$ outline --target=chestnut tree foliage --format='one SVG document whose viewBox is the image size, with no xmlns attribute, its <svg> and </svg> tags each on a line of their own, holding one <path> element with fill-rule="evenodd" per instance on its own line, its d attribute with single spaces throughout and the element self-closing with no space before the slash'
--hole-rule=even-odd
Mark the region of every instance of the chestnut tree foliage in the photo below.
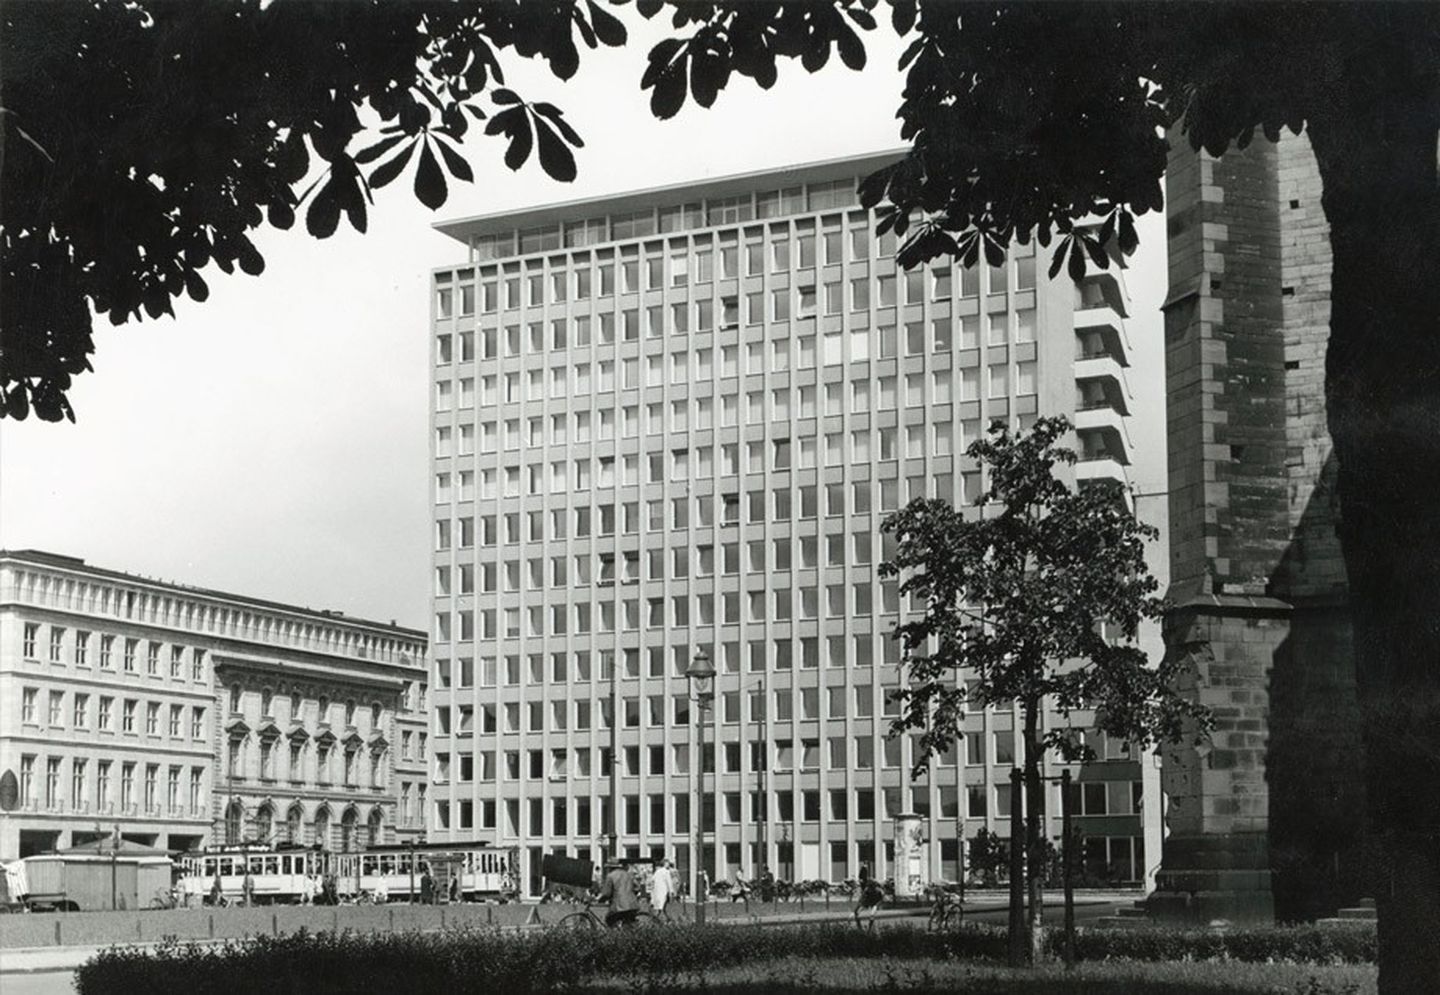
<svg viewBox="0 0 1440 995">
<path fill-rule="evenodd" d="M 920 603 L 922 613 L 897 625 L 910 685 L 896 693 L 905 708 L 894 729 L 922 731 L 917 774 L 928 768 L 928 755 L 950 748 L 968 701 L 978 705 L 1020 703 L 1024 715 L 1027 771 L 1050 748 L 1072 761 L 1095 759 L 1092 751 L 1067 724 L 1039 732 L 1040 712 L 1046 699 L 1064 716 L 1078 709 L 1095 709 L 1097 727 L 1140 748 L 1182 739 L 1187 720 L 1204 720 L 1205 710 L 1173 692 L 1166 664 L 1153 665 L 1136 641 L 1141 622 L 1160 618 L 1164 606 L 1145 560 L 1146 543 L 1158 539 L 1159 531 L 1135 518 L 1118 483 L 1100 481 L 1073 489 L 1055 471 L 1076 464 L 1075 453 L 1059 443 L 1071 426 L 1064 416 L 1038 419 L 1029 432 L 1013 432 L 1001 421 L 965 450 L 989 481 L 972 508 L 954 507 L 943 499 L 918 499 L 887 518 L 881 528 L 895 537 L 896 554 L 880 566 L 881 577 L 899 577 L 899 594 Z"/>
<path fill-rule="evenodd" d="M 920 602 L 922 613 L 897 625 L 909 685 L 896 693 L 904 707 L 891 732 L 922 729 L 916 773 L 926 770 L 930 754 L 947 750 L 958 735 L 965 703 L 1021 705 L 1031 948 L 1039 947 L 1040 893 L 1045 866 L 1044 795 L 1039 769 L 1046 750 L 1056 749 L 1068 760 L 1093 760 L 1093 752 L 1067 723 L 1040 731 L 1040 715 L 1048 700 L 1065 718 L 1079 708 L 1094 708 L 1097 727 L 1142 749 L 1157 742 L 1178 742 L 1189 731 L 1208 727 L 1208 711 L 1174 691 L 1170 663 L 1153 665 L 1136 641 L 1141 623 L 1160 616 L 1164 607 L 1145 560 L 1145 544 L 1158 538 L 1158 531 L 1134 518 L 1117 483 L 1098 482 L 1072 490 L 1055 472 L 1076 463 L 1075 453 L 1059 443 L 1071 427 L 1065 417 L 1040 418 L 1029 432 L 1012 434 L 1002 421 L 966 449 L 989 481 L 973 509 L 953 508 L 947 501 L 918 499 L 886 519 L 882 528 L 896 537 L 896 554 L 880 566 L 881 576 L 899 578 L 899 596 Z"/>
<path fill-rule="evenodd" d="M 580 137 L 554 104 L 527 101 L 505 85 L 503 58 L 542 59 L 561 80 L 576 73 L 582 48 L 623 45 L 627 29 L 604 5 L 590 0 L 531 0 L 504 3 L 380 2 L 192 2 L 188 0 L 15 0 L 2 7 L 3 202 L 3 336 L 0 340 L 0 415 L 74 420 L 67 392 L 74 377 L 90 368 L 91 309 L 113 323 L 168 314 L 179 296 L 207 299 L 206 267 L 259 275 L 265 265 L 249 234 L 263 224 L 287 230 L 301 217 L 312 237 L 329 237 L 342 219 L 363 233 L 373 193 L 411 171 L 414 196 L 431 209 L 446 202 L 448 180 L 474 179 L 458 146 L 474 128 L 498 139 L 511 169 L 536 156 L 545 172 L 559 181 L 574 179 Z"/>
</svg>

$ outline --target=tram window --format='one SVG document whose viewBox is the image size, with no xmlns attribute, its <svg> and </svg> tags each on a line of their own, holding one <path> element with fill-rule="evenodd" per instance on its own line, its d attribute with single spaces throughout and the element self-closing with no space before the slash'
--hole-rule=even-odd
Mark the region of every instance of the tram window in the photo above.
<svg viewBox="0 0 1440 995">
<path fill-rule="evenodd" d="M 216 870 L 216 860 L 213 858 L 207 858 L 203 861 L 204 869 L 204 876 L 209 877 L 213 877 Z"/>
<path fill-rule="evenodd" d="M 279 872 L 278 863 L 278 858 L 272 855 L 264 858 L 264 873 L 270 875 L 274 875 Z"/>
<path fill-rule="evenodd" d="M 221 857 L 219 863 L 219 873 L 223 876 L 229 876 L 233 874 L 233 862 L 231 857 Z"/>
<path fill-rule="evenodd" d="M 374 857 L 370 856 L 366 856 L 361 859 L 361 873 L 365 876 L 371 876 L 375 874 L 376 870 L 376 862 Z"/>
</svg>

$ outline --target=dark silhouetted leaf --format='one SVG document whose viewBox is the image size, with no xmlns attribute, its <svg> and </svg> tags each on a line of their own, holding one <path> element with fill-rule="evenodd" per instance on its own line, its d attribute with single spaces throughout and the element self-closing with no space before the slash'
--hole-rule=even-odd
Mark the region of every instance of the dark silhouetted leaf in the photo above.
<svg viewBox="0 0 1440 995">
<path fill-rule="evenodd" d="M 562 136 L 571 146 L 579 148 L 585 144 L 581 137 L 565 119 L 562 111 L 554 105 L 547 102 L 541 102 L 533 105 L 532 110 L 536 113 L 550 120 Z"/>
<path fill-rule="evenodd" d="M 1081 281 L 1085 276 L 1087 269 L 1085 258 L 1085 252 L 1081 244 L 1084 240 L 1078 236 L 1072 240 L 1068 264 L 1068 272 L 1071 279 L 1076 282 Z"/>
<path fill-rule="evenodd" d="M 268 205 L 267 213 L 270 224 L 274 227 L 281 230 L 287 230 L 292 227 L 295 219 L 294 210 L 289 204 L 282 201 L 275 201 Z"/>
<path fill-rule="evenodd" d="M 447 186 L 444 174 L 428 142 L 424 142 L 421 151 L 414 183 L 414 192 L 421 203 L 433 210 L 443 205 L 447 197 Z"/>
<path fill-rule="evenodd" d="M 590 16 L 590 20 L 596 35 L 605 46 L 616 47 L 624 45 L 627 40 L 627 32 L 622 22 L 617 18 L 592 1 L 587 3 Z"/>
<path fill-rule="evenodd" d="M 1138 246 L 1138 236 L 1135 230 L 1133 216 L 1127 211 L 1121 211 L 1118 229 L 1118 244 L 1123 254 L 1127 256 L 1132 255 Z"/>
<path fill-rule="evenodd" d="M 513 91 L 507 88 L 498 88 L 491 93 L 491 98 L 494 103 L 501 105 L 512 105 L 521 103 L 521 98 Z"/>
<path fill-rule="evenodd" d="M 837 47 L 842 61 L 848 68 L 857 71 L 862 70 L 866 63 L 866 54 L 864 45 L 859 36 L 842 24 L 836 38 Z"/>
<path fill-rule="evenodd" d="M 185 283 L 186 291 L 191 298 L 198 302 L 203 302 L 208 299 L 209 293 L 208 285 L 199 273 L 191 271 L 185 274 Z"/>
<path fill-rule="evenodd" d="M 337 229 L 341 207 L 333 176 L 320 186 L 306 213 L 306 230 L 315 238 L 322 239 L 330 237 Z"/>
<path fill-rule="evenodd" d="M 384 163 L 374 169 L 369 178 L 369 184 L 372 189 L 379 189 L 394 181 L 403 171 L 408 162 L 413 155 L 415 148 L 421 139 L 417 136 L 410 144 Z"/>
<path fill-rule="evenodd" d="M 1048 270 L 1048 278 L 1054 280 L 1063 267 L 1069 250 L 1070 237 L 1063 237 L 1057 242 Z"/>
<path fill-rule="evenodd" d="M 542 120 L 536 119 L 535 124 L 535 131 L 538 142 L 539 159 L 542 167 L 549 176 L 562 182 L 572 182 L 577 174 L 574 156 L 561 138 Z"/>
<path fill-rule="evenodd" d="M 439 150 L 447 168 L 451 175 L 458 179 L 468 182 L 473 182 L 474 176 L 472 169 L 468 163 L 459 153 L 452 149 L 443 141 L 436 139 L 435 144 Z"/>
<path fill-rule="evenodd" d="M 402 133 L 384 139 L 362 150 L 354 156 L 354 162 L 362 164 L 369 163 L 379 158 L 386 152 L 405 140 L 408 136 Z"/>
</svg>

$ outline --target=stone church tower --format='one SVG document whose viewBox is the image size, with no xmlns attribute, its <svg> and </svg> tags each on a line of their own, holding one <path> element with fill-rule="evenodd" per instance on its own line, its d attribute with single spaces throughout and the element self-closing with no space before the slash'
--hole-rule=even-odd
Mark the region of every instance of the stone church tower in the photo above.
<svg viewBox="0 0 1440 995">
<path fill-rule="evenodd" d="M 1218 159 L 1194 151 L 1180 134 L 1173 135 L 1168 176 L 1169 293 L 1164 307 L 1168 404 L 1171 578 L 1165 636 L 1167 657 L 1184 661 L 1192 692 L 1213 710 L 1216 721 L 1210 744 L 1165 750 L 1163 779 L 1168 805 L 1161 870 L 1147 907 L 1152 916 L 1196 920 L 1293 920 L 1329 914 L 1364 891 L 1359 845 L 1364 804 L 1346 579 L 1335 527 L 1338 514 L 1332 446 L 1327 430 L 1323 387 L 1331 263 L 1318 172 L 1305 136 L 1255 141 Z"/>
</svg>

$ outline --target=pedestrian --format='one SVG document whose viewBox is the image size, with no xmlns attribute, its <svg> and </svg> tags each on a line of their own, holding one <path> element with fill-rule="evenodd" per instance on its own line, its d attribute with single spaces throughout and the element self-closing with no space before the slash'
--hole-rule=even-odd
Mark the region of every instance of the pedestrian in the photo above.
<svg viewBox="0 0 1440 995">
<path fill-rule="evenodd" d="M 659 866 L 655 868 L 651 876 L 649 888 L 649 899 L 653 911 L 656 915 L 668 920 L 667 907 L 673 893 L 673 879 L 669 860 L 663 860 Z"/>
<path fill-rule="evenodd" d="M 426 905 L 434 904 L 435 899 L 434 888 L 434 879 L 432 878 L 428 864 L 422 865 L 422 872 L 420 880 L 420 896 L 421 904 Z"/>
<path fill-rule="evenodd" d="M 372 894 L 372 899 L 374 904 L 381 905 L 388 903 L 388 888 L 383 876 L 378 879 Z"/>
<path fill-rule="evenodd" d="M 313 873 L 308 872 L 302 877 L 301 886 L 301 905 L 307 905 L 313 904 L 315 893 L 315 879 Z"/>
<path fill-rule="evenodd" d="M 449 902 L 453 904 L 460 902 L 460 883 L 458 874 L 452 873 L 449 885 Z"/>
<path fill-rule="evenodd" d="M 247 866 L 242 882 L 243 903 L 246 908 L 253 906 L 254 896 L 254 880 Z"/>
<path fill-rule="evenodd" d="M 217 870 L 212 883 L 210 894 L 210 905 L 213 907 L 219 907 L 224 903 L 223 890 L 220 876 Z"/>
<path fill-rule="evenodd" d="M 859 881 L 858 900 L 854 913 L 855 923 L 859 926 L 862 911 L 869 911 L 869 926 L 873 930 L 875 915 L 883 901 L 884 895 L 883 889 L 871 874 L 868 865 L 862 863 L 859 873 Z"/>
<path fill-rule="evenodd" d="M 607 874 L 596 900 L 609 904 L 605 922 L 608 928 L 633 926 L 637 920 L 639 909 L 633 877 L 628 868 L 619 864 L 608 865 Z"/>
</svg>

